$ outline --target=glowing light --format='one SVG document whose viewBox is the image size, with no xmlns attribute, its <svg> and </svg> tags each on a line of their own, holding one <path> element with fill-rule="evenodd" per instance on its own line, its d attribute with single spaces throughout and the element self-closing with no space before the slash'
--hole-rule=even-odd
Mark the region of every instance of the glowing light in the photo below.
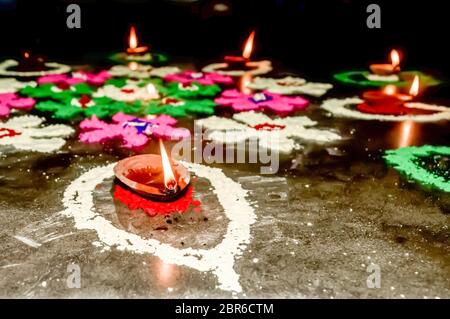
<svg viewBox="0 0 450 319">
<path fill-rule="evenodd" d="M 164 145 L 162 141 L 163 140 L 159 140 L 161 156 L 162 160 L 163 170 L 164 180 L 164 184 L 167 189 L 171 191 L 176 190 L 176 189 L 178 185 L 173 172 L 171 164 Z"/>
<path fill-rule="evenodd" d="M 410 89 L 409 94 L 414 97 L 418 95 L 419 94 L 420 86 L 419 76 L 416 75 L 414 79 Z"/>
<path fill-rule="evenodd" d="M 400 64 L 400 55 L 398 51 L 396 50 L 392 50 L 390 54 L 391 63 L 394 68 L 399 66 Z"/>
<path fill-rule="evenodd" d="M 129 48 L 134 49 L 136 49 L 138 47 L 138 43 L 137 36 L 134 26 L 131 26 L 130 30 L 129 39 Z"/>
<path fill-rule="evenodd" d="M 242 56 L 247 59 L 249 59 L 251 56 L 253 48 L 253 44 L 255 35 L 255 31 L 252 31 L 247 40 L 245 44 Z"/>
</svg>

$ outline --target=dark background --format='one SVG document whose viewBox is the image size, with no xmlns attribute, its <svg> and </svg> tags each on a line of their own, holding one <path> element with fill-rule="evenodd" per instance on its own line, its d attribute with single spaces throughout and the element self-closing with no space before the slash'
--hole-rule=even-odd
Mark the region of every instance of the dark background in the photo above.
<svg viewBox="0 0 450 319">
<path fill-rule="evenodd" d="M 283 66 L 314 78 L 328 78 L 332 72 L 355 68 L 365 68 L 369 62 L 386 60 L 390 48 L 402 48 L 405 54 L 405 64 L 410 68 L 419 67 L 423 70 L 431 70 L 445 77 L 449 76 L 449 23 L 450 11 L 443 0 L 413 1 L 399 0 L 393 1 L 317 0 L 172 0 L 96 1 L 92 0 L 76 1 L 53 0 L 49 1 L 0 0 L 0 56 L 17 57 L 21 49 L 27 48 L 55 59 L 71 62 L 85 62 L 89 53 L 104 53 L 123 49 L 130 24 L 135 23 L 143 41 L 156 50 L 167 52 L 170 56 L 192 58 L 200 64 L 219 59 L 226 53 L 240 53 L 243 42 L 253 28 L 257 30 L 255 57 L 269 57 Z M 366 25 L 366 8 L 369 3 L 378 3 L 382 9 L 382 29 L 368 29 Z M 81 5 L 82 29 L 67 29 L 66 24 L 66 6 L 72 2 Z M 220 12 L 213 8 L 218 3 L 226 4 L 228 10 Z"/>
</svg>

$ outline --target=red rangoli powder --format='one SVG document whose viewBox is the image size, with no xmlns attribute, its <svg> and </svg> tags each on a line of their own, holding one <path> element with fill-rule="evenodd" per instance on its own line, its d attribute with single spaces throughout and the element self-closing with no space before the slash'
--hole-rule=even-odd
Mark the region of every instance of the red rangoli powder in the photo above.
<svg viewBox="0 0 450 319">
<path fill-rule="evenodd" d="M 11 137 L 18 136 L 16 135 L 21 135 L 21 133 L 11 129 L 5 128 L 0 128 L 0 138 Z"/>
<path fill-rule="evenodd" d="M 362 103 L 357 106 L 357 108 L 360 112 L 372 114 L 387 115 L 425 115 L 437 113 L 435 111 L 425 110 L 420 109 L 416 108 L 412 108 L 406 107 L 400 104 L 377 104 L 371 105 L 367 103 Z"/>
<path fill-rule="evenodd" d="M 193 187 L 189 186 L 185 193 L 180 197 L 174 201 L 170 202 L 159 202 L 144 198 L 118 185 L 116 185 L 114 193 L 114 198 L 127 206 L 131 210 L 136 210 L 140 209 L 151 216 L 155 216 L 158 214 L 163 215 L 167 215 L 175 213 L 183 213 L 188 212 L 189 208 L 194 207 L 194 211 L 198 211 L 201 202 L 197 200 L 193 200 L 192 193 L 193 195 Z"/>
<path fill-rule="evenodd" d="M 284 125 L 280 125 L 267 123 L 262 123 L 264 124 L 259 124 L 251 127 L 257 130 L 267 130 L 265 131 L 281 130 L 285 128 L 285 126 Z"/>
</svg>

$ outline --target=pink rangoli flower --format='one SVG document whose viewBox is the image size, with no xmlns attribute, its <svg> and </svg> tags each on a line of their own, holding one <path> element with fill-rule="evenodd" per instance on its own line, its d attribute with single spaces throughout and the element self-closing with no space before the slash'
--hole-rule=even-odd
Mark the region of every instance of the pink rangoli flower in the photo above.
<svg viewBox="0 0 450 319">
<path fill-rule="evenodd" d="M 307 107 L 309 103 L 309 101 L 301 97 L 289 97 L 264 91 L 259 93 L 251 94 L 246 94 L 234 89 L 224 91 L 221 96 L 215 100 L 216 103 L 223 106 L 229 106 L 233 108 L 233 110 L 238 112 L 256 110 L 254 111 L 270 110 L 276 113 L 288 113 L 303 109 Z"/>
<path fill-rule="evenodd" d="M 191 70 L 187 70 L 182 72 L 170 74 L 164 77 L 164 80 L 174 82 L 179 82 L 183 84 L 189 84 L 195 82 L 203 85 L 224 84 L 232 84 L 233 82 L 232 78 L 228 76 L 213 72 L 196 72 Z"/>
<path fill-rule="evenodd" d="M 33 108 L 35 104 L 35 100 L 32 98 L 20 98 L 17 94 L 13 93 L 5 93 L 0 95 L 0 117 L 8 117 L 12 109 L 29 110 Z"/>
<path fill-rule="evenodd" d="M 103 85 L 105 81 L 112 76 L 106 71 L 102 71 L 98 73 L 91 73 L 83 71 L 79 71 L 77 72 L 73 72 L 71 77 L 65 74 L 57 74 L 44 76 L 39 78 L 38 81 L 39 84 L 44 84 L 49 83 L 70 86 L 81 83 L 87 83 L 93 85 Z"/>
<path fill-rule="evenodd" d="M 190 136 L 190 130 L 183 128 L 178 128 L 174 127 L 177 121 L 172 117 L 165 115 L 161 115 L 157 117 L 139 118 L 122 113 L 118 113 L 112 118 L 114 122 L 110 124 L 100 120 L 95 115 L 90 119 L 86 119 L 80 123 L 81 132 L 79 136 L 80 141 L 87 143 L 101 143 L 113 140 L 122 140 L 122 147 L 129 149 L 136 149 L 145 146 L 149 140 L 149 136 L 153 136 L 157 138 L 176 140 L 186 138 Z"/>
</svg>

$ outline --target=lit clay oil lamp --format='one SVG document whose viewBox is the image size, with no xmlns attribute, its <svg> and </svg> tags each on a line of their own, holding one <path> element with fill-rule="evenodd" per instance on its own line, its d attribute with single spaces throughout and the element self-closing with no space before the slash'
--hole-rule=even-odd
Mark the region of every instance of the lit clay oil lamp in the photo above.
<svg viewBox="0 0 450 319">
<path fill-rule="evenodd" d="M 420 88 L 420 81 L 418 76 L 415 76 L 410 88 L 409 94 L 398 93 L 395 85 L 387 85 L 383 90 L 377 91 L 366 91 L 361 95 L 365 102 L 357 106 L 359 111 L 366 113 L 390 115 L 421 114 L 431 114 L 442 109 L 436 109 L 431 106 L 427 107 L 423 107 L 421 103 L 413 103 L 419 94 Z"/>
<path fill-rule="evenodd" d="M 227 69 L 234 70 L 247 70 L 252 68 L 249 66 L 250 58 L 252 53 L 255 34 L 255 31 L 252 31 L 246 41 L 244 47 L 242 54 L 242 56 L 226 56 L 225 55 L 224 60 L 227 65 Z"/>
<path fill-rule="evenodd" d="M 110 56 L 110 59 L 115 62 L 122 63 L 133 63 L 131 69 L 136 68 L 140 65 L 137 63 L 148 64 L 163 64 L 167 62 L 167 57 L 161 53 L 151 52 L 149 46 L 140 44 L 139 38 L 135 27 L 132 25 L 130 28 L 128 37 L 127 46 L 123 52 L 116 53 Z"/>
<path fill-rule="evenodd" d="M 120 161 L 114 168 L 114 172 L 117 179 L 130 189 L 135 192 L 144 197 L 150 198 L 154 200 L 165 201 L 171 201 L 180 196 L 190 183 L 190 176 L 189 172 L 184 166 L 177 162 L 171 161 L 168 156 L 161 139 L 160 144 L 161 155 L 152 154 L 148 154 L 133 156 Z"/>
<path fill-rule="evenodd" d="M 127 54 L 130 55 L 134 56 L 138 55 L 142 55 L 146 54 L 149 50 L 149 46 L 139 46 L 139 43 L 135 28 L 134 26 L 131 26 L 130 30 L 129 39 L 129 46 L 127 49 Z"/>
<path fill-rule="evenodd" d="M 394 75 L 400 73 L 401 70 L 400 65 L 400 55 L 398 51 L 396 50 L 392 50 L 390 54 L 390 58 L 391 62 L 390 64 L 374 64 L 370 65 L 370 69 L 373 74 L 383 76 L 387 76 Z"/>
<path fill-rule="evenodd" d="M 220 63 L 214 63 L 204 67 L 201 71 L 208 72 L 217 72 L 225 75 L 234 76 L 242 76 L 246 74 L 250 74 L 255 75 L 264 74 L 270 72 L 272 68 L 271 62 L 267 60 L 257 61 L 251 61 L 251 57 L 254 45 L 255 31 L 252 31 L 248 37 L 245 43 L 243 48 L 242 55 L 238 56 L 233 56 L 229 55 L 224 57 L 224 62 Z"/>
</svg>

